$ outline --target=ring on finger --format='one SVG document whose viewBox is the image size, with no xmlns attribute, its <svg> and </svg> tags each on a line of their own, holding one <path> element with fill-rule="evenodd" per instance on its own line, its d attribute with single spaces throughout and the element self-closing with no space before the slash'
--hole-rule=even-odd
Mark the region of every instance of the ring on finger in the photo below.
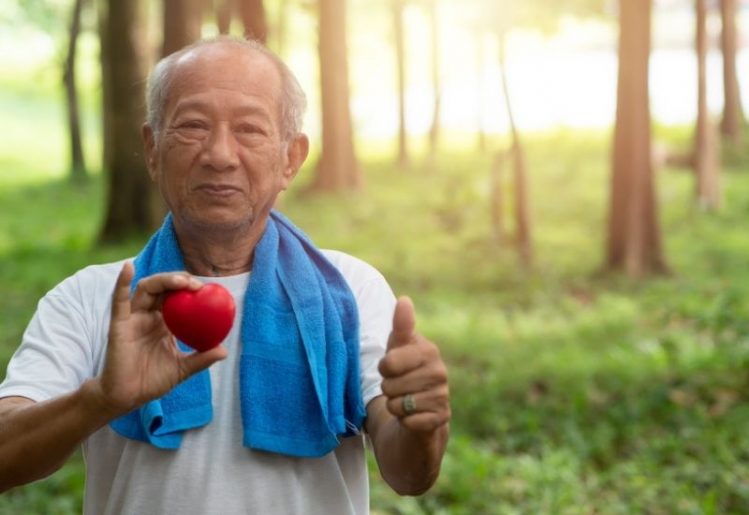
<svg viewBox="0 0 749 515">
<path fill-rule="evenodd" d="M 403 410 L 406 415 L 410 415 L 416 412 L 416 407 L 414 397 L 412 394 L 406 394 L 403 398 L 402 404 L 403 406 Z"/>
</svg>

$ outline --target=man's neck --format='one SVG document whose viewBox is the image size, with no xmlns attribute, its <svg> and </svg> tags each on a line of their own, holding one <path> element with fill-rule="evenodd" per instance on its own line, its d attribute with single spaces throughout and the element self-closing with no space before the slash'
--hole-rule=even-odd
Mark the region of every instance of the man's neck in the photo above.
<svg viewBox="0 0 749 515">
<path fill-rule="evenodd" d="M 181 231 L 175 226 L 186 270 L 192 274 L 205 277 L 237 275 L 251 270 L 254 250 L 263 233 L 265 222 L 260 229 L 253 227 L 248 230 L 233 231 L 229 232 L 221 231 L 200 231 L 200 235 L 193 231 Z"/>
</svg>

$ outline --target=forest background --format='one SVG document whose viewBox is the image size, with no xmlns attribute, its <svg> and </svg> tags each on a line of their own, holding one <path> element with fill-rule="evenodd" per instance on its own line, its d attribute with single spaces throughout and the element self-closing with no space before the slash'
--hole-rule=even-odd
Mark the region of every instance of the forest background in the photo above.
<svg viewBox="0 0 749 515">
<path fill-rule="evenodd" d="M 421 331 L 438 343 L 449 366 L 454 414 L 451 440 L 440 479 L 428 495 L 403 499 L 390 492 L 371 467 L 373 513 L 508 513 L 745 513 L 749 504 L 749 335 L 749 244 L 745 230 L 749 207 L 749 158 L 741 101 L 749 98 L 749 3 L 735 0 L 465 0 L 269 0 L 263 1 L 153 0 L 7 0 L 0 7 L 0 370 L 4 370 L 41 295 L 81 266 L 133 256 L 163 212 L 146 179 L 136 131 L 143 119 L 142 91 L 146 70 L 158 57 L 196 38 L 224 32 L 263 38 L 291 64 L 310 99 L 306 125 L 314 150 L 297 183 L 279 204 L 320 246 L 341 249 L 369 261 L 387 276 L 396 292 L 415 298 Z M 52 477 L 0 495 L 0 514 L 60 514 L 82 512 L 83 460 L 77 455 Z"/>
</svg>

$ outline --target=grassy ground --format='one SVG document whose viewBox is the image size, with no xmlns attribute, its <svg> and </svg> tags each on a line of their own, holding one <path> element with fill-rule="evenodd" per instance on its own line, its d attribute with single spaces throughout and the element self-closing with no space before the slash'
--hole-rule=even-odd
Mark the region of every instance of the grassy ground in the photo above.
<svg viewBox="0 0 749 515">
<path fill-rule="evenodd" d="M 373 467 L 372 508 L 376 513 L 537 514 L 703 514 L 744 512 L 749 504 L 749 375 L 749 270 L 745 265 L 749 250 L 745 227 L 749 212 L 749 173 L 738 164 L 725 172 L 726 205 L 719 214 L 702 214 L 691 208 L 692 178 L 685 172 L 664 169 L 658 178 L 666 251 L 673 275 L 637 283 L 599 273 L 603 247 L 608 171 L 608 134 L 557 132 L 533 136 L 528 142 L 537 263 L 533 271 L 520 270 L 510 249 L 494 240 L 488 218 L 488 158 L 464 149 L 448 149 L 431 172 L 421 166 L 397 170 L 386 153 L 378 151 L 365 156 L 367 193 L 343 198 L 307 197 L 300 186 L 283 199 L 283 209 L 322 245 L 351 252 L 375 264 L 391 281 L 396 293 L 413 295 L 419 312 L 419 329 L 439 343 L 449 364 L 454 411 L 452 437 L 440 479 L 432 492 L 420 498 L 398 498 L 379 480 Z M 0 369 L 4 369 L 41 294 L 84 264 L 113 260 L 134 253 L 141 240 L 102 249 L 91 245 L 102 215 L 102 185 L 99 177 L 83 190 L 70 187 L 61 176 L 64 157 L 59 139 L 30 141 L 17 134 L 0 145 Z M 64 514 L 81 512 L 82 463 L 78 456 L 52 478 L 0 495 L 0 514 Z M 659 130 L 660 137 L 680 143 L 686 140 L 683 131 Z M 55 125 L 41 113 L 37 129 Z"/>
</svg>

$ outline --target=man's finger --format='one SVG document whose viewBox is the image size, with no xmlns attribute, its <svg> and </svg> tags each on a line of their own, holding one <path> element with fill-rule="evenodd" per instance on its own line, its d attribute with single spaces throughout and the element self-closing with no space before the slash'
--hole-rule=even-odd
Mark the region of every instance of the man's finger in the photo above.
<svg viewBox="0 0 749 515">
<path fill-rule="evenodd" d="M 228 355 L 228 351 L 224 346 L 220 345 L 204 352 L 194 352 L 183 357 L 184 370 L 188 375 L 183 380 L 202 370 L 207 368 L 218 361 L 225 359 Z"/>
<path fill-rule="evenodd" d="M 124 264 L 117 278 L 112 296 L 112 319 L 129 317 L 130 312 L 130 284 L 134 275 L 134 268 L 132 263 L 127 260 Z"/>
<path fill-rule="evenodd" d="M 387 348 L 388 350 L 405 345 L 413 341 L 415 326 L 415 312 L 413 304 L 409 297 L 403 296 L 398 299 L 393 318 L 393 327 L 388 340 Z"/>
<path fill-rule="evenodd" d="M 194 289 L 198 289 L 202 284 L 198 280 L 183 272 L 175 273 L 162 273 L 153 275 L 145 278 L 139 281 L 132 299 L 132 311 L 144 310 L 145 311 L 153 309 L 159 304 L 162 294 L 170 290 L 176 290 L 185 288 Z"/>
</svg>

